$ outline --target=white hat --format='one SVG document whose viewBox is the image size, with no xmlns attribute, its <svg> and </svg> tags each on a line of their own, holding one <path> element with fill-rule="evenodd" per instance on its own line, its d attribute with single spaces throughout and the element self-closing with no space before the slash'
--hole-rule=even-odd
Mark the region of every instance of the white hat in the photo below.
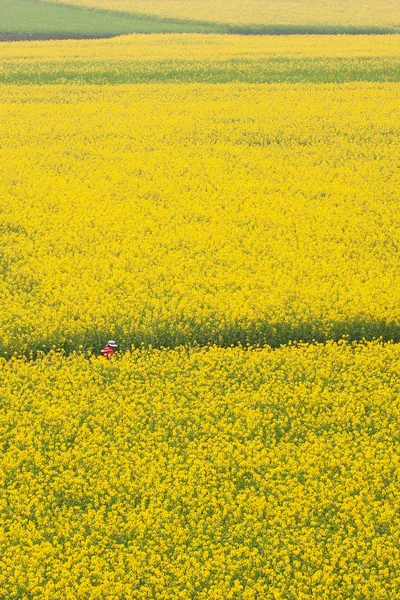
<svg viewBox="0 0 400 600">
<path fill-rule="evenodd" d="M 118 345 L 114 340 L 110 340 L 107 345 L 112 348 L 117 348 L 118 346 Z"/>
</svg>

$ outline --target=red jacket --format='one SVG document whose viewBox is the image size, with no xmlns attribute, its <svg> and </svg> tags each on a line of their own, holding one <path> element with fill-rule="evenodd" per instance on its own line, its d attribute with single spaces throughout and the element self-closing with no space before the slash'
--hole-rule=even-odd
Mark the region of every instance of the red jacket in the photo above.
<svg viewBox="0 0 400 600">
<path fill-rule="evenodd" d="M 106 359 L 110 359 L 115 353 L 115 350 L 111 347 L 107 345 L 101 351 L 101 355 L 105 357 Z"/>
</svg>

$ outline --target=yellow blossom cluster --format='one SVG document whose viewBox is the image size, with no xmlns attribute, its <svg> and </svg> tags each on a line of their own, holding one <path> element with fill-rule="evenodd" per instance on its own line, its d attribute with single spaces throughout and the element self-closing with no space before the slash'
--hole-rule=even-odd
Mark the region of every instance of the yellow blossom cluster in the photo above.
<svg viewBox="0 0 400 600">
<path fill-rule="evenodd" d="M 400 26 L 400 6 L 397 0 L 333 0 L 304 0 L 300 1 L 286 0 L 154 0 L 55 0 L 63 3 L 75 5 L 145 14 L 171 18 L 238 24 L 315 25 L 387 26 Z"/>
<path fill-rule="evenodd" d="M 400 416 L 400 345 L 352 344 L 329 342 L 325 345 L 286 346 L 279 349 L 222 348 L 131 351 L 109 361 L 96 357 L 51 353 L 33 362 L 21 359 L 0 360 L 1 514 L 0 559 L 0 596 L 9 600 L 27 598 L 34 600 L 144 600 L 180 598 L 206 600 L 295 598 L 301 600 L 325 598 L 367 600 L 397 598 L 400 587 L 398 538 L 400 533 L 398 424 Z"/>
<path fill-rule="evenodd" d="M 303 340 L 339 338 L 346 333 L 353 339 L 383 335 L 386 339 L 397 339 L 400 325 L 400 216 L 398 205 L 400 144 L 399 85 L 381 83 L 337 85 L 249 85 L 5 86 L 0 90 L 0 212 L 1 262 L 0 349 L 3 354 L 52 347 L 97 347 L 109 336 L 116 336 L 122 345 L 148 344 L 169 346 L 190 343 L 268 343 L 274 346 L 292 339 Z"/>
</svg>

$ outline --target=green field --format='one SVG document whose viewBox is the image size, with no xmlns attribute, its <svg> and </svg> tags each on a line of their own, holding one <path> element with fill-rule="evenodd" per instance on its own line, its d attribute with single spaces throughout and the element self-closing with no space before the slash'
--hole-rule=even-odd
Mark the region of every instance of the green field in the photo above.
<svg viewBox="0 0 400 600">
<path fill-rule="evenodd" d="M 108 37 L 130 33 L 189 33 L 194 32 L 215 33 L 256 34 L 328 34 L 346 33 L 350 34 L 373 33 L 394 33 L 393 28 L 325 25 L 318 26 L 312 25 L 234 25 L 184 20 L 158 18 L 157 16 L 89 9 L 60 4 L 44 3 L 39 0 L 0 0 L 0 40 L 45 39 Z"/>
<path fill-rule="evenodd" d="M 0 31 L 0 39 L 6 40 L 19 39 L 44 39 L 102 37 L 110 37 L 127 33 L 196 32 L 219 32 L 219 26 L 186 21 L 181 22 L 167 19 L 160 19 L 156 17 L 81 8 L 77 7 L 58 4 L 44 3 L 37 0 L 0 0 L 0 12 L 1 16 Z"/>
</svg>

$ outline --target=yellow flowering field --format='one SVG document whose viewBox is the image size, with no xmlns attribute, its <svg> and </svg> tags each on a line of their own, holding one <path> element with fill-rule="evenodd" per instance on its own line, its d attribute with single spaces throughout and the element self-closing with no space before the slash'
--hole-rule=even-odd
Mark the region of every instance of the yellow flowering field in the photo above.
<svg viewBox="0 0 400 600">
<path fill-rule="evenodd" d="M 311 83 L 365 81 L 400 81 L 400 35 L 350 36 L 337 35 L 333 36 L 315 35 L 291 36 L 239 36 L 186 34 L 176 35 L 139 35 L 135 34 L 100 40 L 62 40 L 43 42 L 0 43 L 0 83 L 36 84 L 51 83 L 109 84 L 128 83 L 176 82 L 187 83 L 194 82 L 217 83 L 239 82 L 256 83 Z"/>
<path fill-rule="evenodd" d="M 145 0 L 57 0 L 66 4 L 155 15 L 162 17 L 232 23 L 248 24 L 305 25 L 313 24 L 318 25 L 387 26 L 400 28 L 400 6 L 397 0 L 339 0 L 304 0 L 300 1 L 286 0 Z"/>
<path fill-rule="evenodd" d="M 3 86 L 0 92 L 1 111 L 0 188 L 2 274 L 0 320 L 2 354 L 57 347 L 97 347 L 109 336 L 116 336 L 124 348 L 143 343 L 155 345 L 257 343 L 281 344 L 289 340 L 336 339 L 347 333 L 352 339 L 379 336 L 398 340 L 400 321 L 400 216 L 398 205 L 400 144 L 399 127 L 400 88 L 395 83 L 334 85 L 228 85 L 46 86 Z"/>
<path fill-rule="evenodd" d="M 400 114 L 399 36 L 237 36 L 183 35 L 134 35 L 101 40 L 0 43 L 0 475 L 0 599 L 15 600 L 350 600 L 389 600 L 400 597 L 400 462 L 398 425 L 400 414 Z M 398 2 L 323 0 L 213 3 L 202 0 L 71 0 L 71 4 L 175 18 L 243 24 L 399 27 Z M 121 350 L 109 362 L 97 354 L 109 338 L 116 338 Z M 52 15 L 69 8 L 32 3 L 32 12 L 44 7 Z"/>
<path fill-rule="evenodd" d="M 1 488 L 0 597 L 9 599 L 88 600 L 197 598 L 207 600 L 276 598 L 358 600 L 397 598 L 400 590 L 399 563 L 399 490 L 400 346 L 374 343 L 353 345 L 329 342 L 325 345 L 306 345 L 248 350 L 237 348 L 131 351 L 109 362 L 95 356 L 50 354 L 35 361 L 0 359 Z"/>
<path fill-rule="evenodd" d="M 255 59 L 266 60 L 272 57 L 283 58 L 392 58 L 399 57 L 400 35 L 348 36 L 337 35 L 333 36 L 319 35 L 285 36 L 251 36 L 208 34 L 172 34 L 135 34 L 95 40 L 74 40 L 28 41 L 16 43 L 0 43 L 1 67 L 4 71 L 11 60 L 34 61 L 39 65 L 45 63 L 49 69 L 53 63 L 62 64 L 74 60 L 85 63 L 92 61 L 104 62 L 108 60 L 118 61 L 122 63 L 129 61 L 184 60 L 211 63 L 224 59 Z"/>
</svg>

